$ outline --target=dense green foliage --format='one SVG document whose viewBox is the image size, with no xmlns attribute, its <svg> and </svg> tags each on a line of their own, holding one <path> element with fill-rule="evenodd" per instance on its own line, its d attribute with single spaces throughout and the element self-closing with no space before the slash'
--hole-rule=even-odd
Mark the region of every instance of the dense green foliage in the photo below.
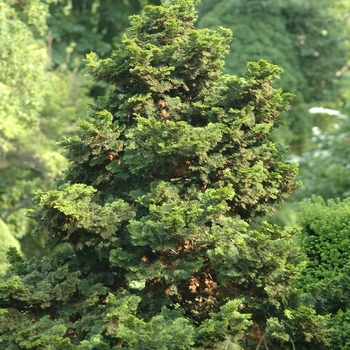
<svg viewBox="0 0 350 350">
<path fill-rule="evenodd" d="M 258 217 L 272 212 L 275 206 L 295 188 L 293 181 L 297 166 L 283 161 L 284 151 L 269 140 L 270 133 L 280 125 L 280 114 L 287 108 L 292 96 L 270 86 L 283 70 L 262 60 L 248 63 L 244 77 L 222 74 L 223 60 L 231 38 L 231 32 L 221 27 L 218 31 L 194 29 L 195 14 L 193 1 L 175 0 L 171 5 L 160 7 L 146 6 L 141 16 L 132 16 L 128 34 L 109 58 L 98 60 L 95 53 L 87 58 L 89 70 L 93 77 L 112 86 L 108 95 L 96 100 L 86 121 L 79 121 L 79 135 L 62 140 L 70 166 L 55 190 L 37 193 L 31 217 L 37 220 L 36 232 L 47 235 L 46 246 L 54 252 L 41 260 L 25 260 L 13 249 L 8 253 L 11 269 L 0 281 L 0 329 L 2 348 L 9 349 L 218 349 L 226 348 L 321 349 L 326 342 L 323 318 L 299 301 L 298 294 L 288 287 L 300 269 L 300 258 L 291 230 L 265 223 L 254 231 L 248 226 Z"/>
<path fill-rule="evenodd" d="M 309 201 L 302 204 L 300 209 L 301 223 L 303 229 L 301 237 L 301 246 L 307 257 L 307 265 L 298 279 L 298 287 L 304 291 L 307 304 L 314 308 L 321 314 L 331 314 L 329 324 L 331 339 L 331 349 L 350 349 L 350 339 L 349 335 L 350 325 L 349 321 L 350 313 L 349 302 L 350 294 L 350 281 L 349 277 L 350 267 L 349 263 L 350 223 L 349 210 L 350 202 L 349 198 L 341 201 L 330 200 L 326 203 L 321 197 L 315 197 Z"/>
</svg>

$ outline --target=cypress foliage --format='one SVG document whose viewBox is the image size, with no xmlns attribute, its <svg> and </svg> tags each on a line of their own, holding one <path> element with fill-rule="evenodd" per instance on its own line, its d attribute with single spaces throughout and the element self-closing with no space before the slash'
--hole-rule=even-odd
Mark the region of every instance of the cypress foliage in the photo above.
<svg viewBox="0 0 350 350">
<path fill-rule="evenodd" d="M 66 150 L 70 166 L 55 190 L 37 194 L 31 216 L 37 220 L 36 232 L 47 233 L 47 246 L 53 253 L 39 261 L 26 261 L 13 249 L 8 254 L 12 268 L 0 282 L 0 330 L 2 346 L 7 349 L 253 349 L 270 347 L 274 349 L 304 349 L 315 346 L 320 350 L 325 342 L 321 316 L 298 302 L 298 296 L 287 287 L 298 271 L 299 255 L 292 239 L 292 232 L 265 223 L 256 231 L 249 228 L 254 219 L 267 214 L 295 188 L 293 180 L 297 165 L 283 162 L 283 151 L 269 140 L 269 133 L 279 126 L 279 115 L 287 107 L 292 96 L 272 87 L 270 83 L 281 74 L 281 69 L 262 60 L 248 63 L 245 78 L 222 74 L 223 60 L 232 34 L 227 30 L 193 29 L 196 16 L 193 1 L 175 0 L 168 6 L 146 6 L 141 16 L 131 16 L 129 33 L 110 58 L 98 60 L 95 54 L 88 55 L 87 62 L 91 76 L 112 86 L 108 97 L 97 100 L 87 121 L 81 122 L 79 134 L 60 143 Z"/>
</svg>

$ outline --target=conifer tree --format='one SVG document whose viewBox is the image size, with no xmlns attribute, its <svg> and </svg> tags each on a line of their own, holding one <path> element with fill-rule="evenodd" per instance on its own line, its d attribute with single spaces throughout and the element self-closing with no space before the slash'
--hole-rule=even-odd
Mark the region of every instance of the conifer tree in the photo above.
<svg viewBox="0 0 350 350">
<path fill-rule="evenodd" d="M 298 302 L 298 296 L 287 287 L 298 271 L 299 255 L 292 239 L 292 232 L 265 223 L 258 229 L 249 229 L 254 219 L 267 214 L 295 188 L 293 181 L 297 165 L 283 162 L 283 150 L 268 140 L 269 133 L 279 126 L 279 115 L 288 106 L 291 96 L 271 87 L 270 83 L 281 74 L 281 69 L 264 61 L 248 63 L 245 78 L 222 74 L 223 60 L 232 34 L 227 30 L 194 29 L 195 18 L 194 1 L 176 0 L 167 6 L 146 6 L 142 14 L 130 18 L 131 24 L 128 34 L 110 58 L 99 60 L 94 53 L 88 55 L 87 63 L 91 76 L 112 86 L 108 97 L 98 99 L 92 109 L 89 120 L 80 122 L 80 131 L 76 137 L 63 140 L 70 166 L 55 190 L 37 194 L 31 216 L 37 220 L 36 232 L 47 234 L 46 246 L 53 252 L 43 259 L 26 261 L 13 249 L 7 254 L 12 267 L 0 282 L 0 338 L 4 349 L 262 349 L 322 348 L 325 342 L 322 318 Z"/>
</svg>

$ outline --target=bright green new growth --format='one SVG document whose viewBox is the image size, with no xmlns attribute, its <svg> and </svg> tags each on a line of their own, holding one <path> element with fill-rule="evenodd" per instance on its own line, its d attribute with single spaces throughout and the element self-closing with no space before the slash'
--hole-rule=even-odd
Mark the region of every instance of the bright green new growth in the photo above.
<svg viewBox="0 0 350 350">
<path fill-rule="evenodd" d="M 194 29 L 195 14 L 193 1 L 176 0 L 164 7 L 146 6 L 141 16 L 132 16 L 129 34 L 109 59 L 99 60 L 91 53 L 87 60 L 90 73 L 98 80 L 102 80 L 113 86 L 109 96 L 96 102 L 88 121 L 80 122 L 80 133 L 74 138 L 63 140 L 70 166 L 56 190 L 38 194 L 31 215 L 37 222 L 36 232 L 47 232 L 47 246 L 55 252 L 39 261 L 25 261 L 12 249 L 8 255 L 12 270 L 0 281 L 0 333 L 4 348 L 19 349 L 216 349 L 270 347 L 276 349 L 320 347 L 324 344 L 322 321 L 312 310 L 298 303 L 297 296 L 288 291 L 288 285 L 298 272 L 299 255 L 292 239 L 292 232 L 265 223 L 259 230 L 249 230 L 249 224 L 258 216 L 266 215 L 294 189 L 293 179 L 297 165 L 283 162 L 283 152 L 269 141 L 269 133 L 279 125 L 279 115 L 288 106 L 291 96 L 271 87 L 270 83 L 281 73 L 281 69 L 264 61 L 248 63 L 246 77 L 222 75 L 223 61 L 231 36 L 230 32 L 222 28 L 217 31 Z"/>
</svg>

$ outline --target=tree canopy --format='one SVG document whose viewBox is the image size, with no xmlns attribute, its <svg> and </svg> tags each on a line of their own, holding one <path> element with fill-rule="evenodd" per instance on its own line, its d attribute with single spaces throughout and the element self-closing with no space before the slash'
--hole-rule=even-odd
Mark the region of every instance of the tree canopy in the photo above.
<svg viewBox="0 0 350 350">
<path fill-rule="evenodd" d="M 37 221 L 36 231 L 47 235 L 46 246 L 53 252 L 45 258 L 26 260 L 13 249 L 7 255 L 12 268 L 0 279 L 0 330 L 2 345 L 13 349 L 52 348 L 59 349 L 218 349 L 225 347 L 288 349 L 322 348 L 327 342 L 324 327 L 324 318 L 300 302 L 297 293 L 288 287 L 298 273 L 301 259 L 290 230 L 265 223 L 255 230 L 249 227 L 256 218 L 272 212 L 277 204 L 297 187 L 293 181 L 298 166 L 283 160 L 284 150 L 269 140 L 270 133 L 280 125 L 280 114 L 289 106 L 292 95 L 270 85 L 283 70 L 263 60 L 247 63 L 245 75 L 240 77 L 223 73 L 224 60 L 231 38 L 231 32 L 223 27 L 216 30 L 194 29 L 196 14 L 193 1 L 176 0 L 163 6 L 145 6 L 141 15 L 130 16 L 130 30 L 109 58 L 99 60 L 94 52 L 87 57 L 89 72 L 94 78 L 110 85 L 109 96 L 99 98 L 91 108 L 88 118 L 79 122 L 79 133 L 60 142 L 66 151 L 69 167 L 55 189 L 37 194 L 31 216 Z"/>
</svg>

